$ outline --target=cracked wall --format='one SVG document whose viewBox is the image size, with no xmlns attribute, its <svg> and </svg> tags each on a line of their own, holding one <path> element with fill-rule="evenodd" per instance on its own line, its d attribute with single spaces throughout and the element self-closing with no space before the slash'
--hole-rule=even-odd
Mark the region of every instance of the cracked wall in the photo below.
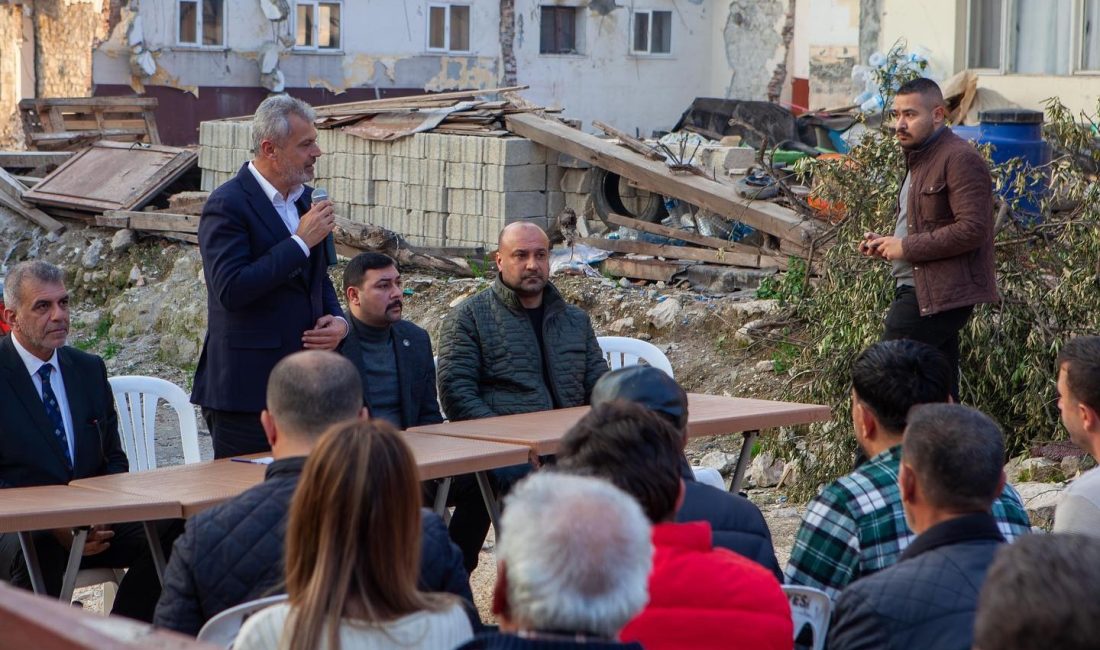
<svg viewBox="0 0 1100 650">
<path fill-rule="evenodd" d="M 746 100 L 765 100 L 767 96 L 767 87 L 776 67 L 785 57 L 781 33 L 788 4 L 782 0 L 735 0 L 729 3 L 727 16 L 721 33 L 726 65 L 725 69 L 715 73 L 716 81 L 725 76 L 725 97 Z"/>
<path fill-rule="evenodd" d="M 92 61 L 94 48 L 109 35 L 110 4 L 101 0 L 38 0 L 33 4 L 34 10 L 36 61 L 36 97 L 80 97 L 90 95 L 93 87 Z"/>
</svg>

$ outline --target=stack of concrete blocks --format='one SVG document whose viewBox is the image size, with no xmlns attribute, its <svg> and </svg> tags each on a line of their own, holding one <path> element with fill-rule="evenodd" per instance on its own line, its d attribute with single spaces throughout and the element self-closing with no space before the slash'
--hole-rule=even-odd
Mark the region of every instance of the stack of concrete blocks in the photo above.
<svg viewBox="0 0 1100 650">
<path fill-rule="evenodd" d="M 388 142 L 366 140 L 337 130 L 321 129 L 317 141 L 324 154 L 318 161 L 313 186 L 326 188 L 335 205 L 338 216 L 387 228 L 404 236 L 413 245 L 494 248 L 499 230 L 512 221 L 528 220 L 548 229 L 564 207 L 572 207 L 578 215 L 593 217 L 591 197 L 593 169 L 583 161 L 555 153 L 527 139 L 422 133 Z M 248 120 L 203 122 L 200 129 L 202 188 L 208 192 L 232 178 L 251 157 L 251 124 Z"/>
</svg>

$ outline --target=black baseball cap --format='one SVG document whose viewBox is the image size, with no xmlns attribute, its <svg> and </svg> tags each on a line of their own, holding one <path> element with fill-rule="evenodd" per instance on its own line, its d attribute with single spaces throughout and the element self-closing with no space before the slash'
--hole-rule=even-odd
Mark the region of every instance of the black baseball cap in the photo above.
<svg viewBox="0 0 1100 650">
<path fill-rule="evenodd" d="M 650 366 L 636 365 L 617 369 L 604 374 L 594 386 L 591 397 L 592 407 L 615 400 L 624 400 L 638 404 L 665 417 L 682 432 L 685 430 L 688 418 L 688 403 L 686 393 L 674 379 L 661 370 Z"/>
</svg>

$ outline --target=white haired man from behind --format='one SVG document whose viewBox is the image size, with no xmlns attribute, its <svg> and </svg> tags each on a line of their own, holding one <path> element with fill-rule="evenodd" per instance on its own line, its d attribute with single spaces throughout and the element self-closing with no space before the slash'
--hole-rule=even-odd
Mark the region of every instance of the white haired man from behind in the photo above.
<svg viewBox="0 0 1100 650">
<path fill-rule="evenodd" d="M 649 521 L 636 501 L 614 485 L 601 479 L 544 471 L 530 476 L 517 486 L 508 497 L 501 523 L 502 533 L 497 547 L 498 573 L 492 608 L 499 621 L 501 632 L 481 635 L 464 645 L 459 650 L 584 648 L 588 650 L 641 650 L 641 644 L 619 642 L 617 638 L 622 627 L 642 610 L 648 600 L 647 583 L 653 556 Z"/>
</svg>

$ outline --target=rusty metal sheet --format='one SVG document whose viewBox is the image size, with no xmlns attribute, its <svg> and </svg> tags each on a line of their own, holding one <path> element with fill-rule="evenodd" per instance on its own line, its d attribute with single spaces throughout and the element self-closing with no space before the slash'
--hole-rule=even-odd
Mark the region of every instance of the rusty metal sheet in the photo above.
<svg viewBox="0 0 1100 650">
<path fill-rule="evenodd" d="M 362 120 L 353 124 L 340 127 L 341 131 L 364 139 L 380 141 L 393 141 L 420 132 L 428 131 L 440 125 L 451 113 L 469 110 L 475 106 L 477 102 L 460 102 L 452 106 L 412 111 L 399 111 L 380 113 L 365 116 Z"/>
</svg>

